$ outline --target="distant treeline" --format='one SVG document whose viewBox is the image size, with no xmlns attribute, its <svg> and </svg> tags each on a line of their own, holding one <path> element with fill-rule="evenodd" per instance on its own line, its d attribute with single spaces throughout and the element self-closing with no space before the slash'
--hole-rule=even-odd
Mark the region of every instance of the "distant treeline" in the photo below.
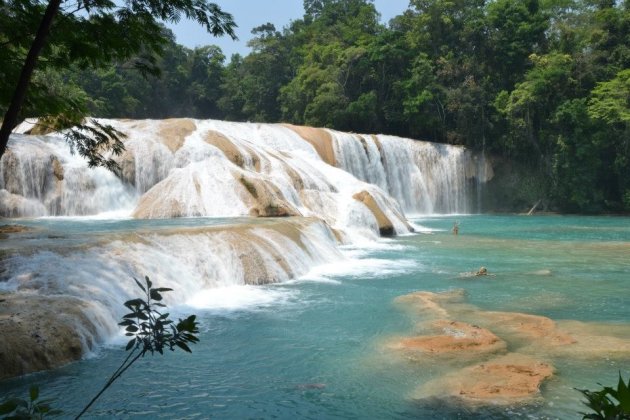
<svg viewBox="0 0 630 420">
<path fill-rule="evenodd" d="M 630 0 L 411 0 L 409 9 L 383 26 L 371 0 L 304 0 L 305 15 L 281 30 L 268 23 L 255 28 L 249 44 L 253 52 L 245 57 L 235 55 L 228 61 L 216 45 L 190 49 L 175 43 L 173 36 L 158 61 L 162 76 L 146 76 L 125 62 L 95 71 L 74 69 L 60 75 L 48 75 L 51 90 L 57 83 L 89 95 L 92 114 L 102 117 L 148 118 L 188 117 L 265 122 L 287 122 L 367 133 L 377 132 L 466 146 L 527 164 L 541 176 L 541 190 L 558 210 L 585 212 L 630 212 Z"/>
</svg>

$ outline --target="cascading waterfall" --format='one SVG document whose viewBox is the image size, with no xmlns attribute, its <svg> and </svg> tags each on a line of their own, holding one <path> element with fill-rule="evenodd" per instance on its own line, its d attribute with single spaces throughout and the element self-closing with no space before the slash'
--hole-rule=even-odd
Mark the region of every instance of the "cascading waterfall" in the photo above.
<svg viewBox="0 0 630 420">
<path fill-rule="evenodd" d="M 120 303 L 135 293 L 130 276 L 148 274 L 161 286 L 174 288 L 170 303 L 185 303 L 204 290 L 240 285 L 275 283 L 297 278 L 316 266 L 343 258 L 338 249 L 339 243 L 356 243 L 375 240 L 378 236 L 408 233 L 411 229 L 403 213 L 470 212 L 470 180 L 486 178 L 486 170 L 465 149 L 381 135 L 371 136 L 289 125 L 238 123 L 209 120 L 175 119 L 159 121 L 102 121 L 127 134 L 125 153 L 116 158 L 121 168 L 116 174 L 101 168 L 89 169 L 83 159 L 73 154 L 59 135 L 34 136 L 14 134 L 0 163 L 0 217 L 87 216 L 132 224 L 134 219 L 169 219 L 177 217 L 245 217 L 228 226 L 162 229 L 125 227 L 116 232 L 67 236 L 65 232 L 32 233 L 36 247 L 8 241 L 0 256 L 4 269 L 0 274 L 0 292 L 8 293 L 8 304 L 20 305 L 22 297 L 35 302 L 33 296 L 45 299 L 23 313 L 34 318 L 44 316 L 75 331 L 84 349 L 115 332 Z M 57 314 L 78 307 L 84 316 L 59 318 Z M 53 314 L 42 314 L 37 306 L 58 308 Z M 251 217 L 296 216 L 285 219 L 256 219 Z M 31 366 L 30 371 L 51 366 Z"/>
<path fill-rule="evenodd" d="M 373 195 L 392 196 L 407 213 L 467 213 L 473 211 L 475 182 L 485 182 L 488 177 L 488 164 L 463 148 L 382 135 L 361 135 L 318 129 L 314 138 L 303 137 L 289 126 L 180 119 L 160 121 L 106 121 L 127 134 L 126 151 L 118 160 L 122 170 L 117 176 L 102 169 L 89 169 L 81 158 L 70 153 L 66 144 L 57 136 L 12 136 L 7 153 L 0 162 L 0 216 L 64 216 L 91 215 L 108 212 L 144 217 L 274 215 L 322 215 L 321 202 L 333 200 L 335 209 L 349 196 L 367 190 Z M 345 216 L 339 212 L 325 211 L 323 216 L 333 227 L 343 230 L 337 221 Z M 332 165 L 354 176 L 350 177 L 331 170 Z M 330 157 L 321 152 L 327 147 L 331 149 Z"/>
<path fill-rule="evenodd" d="M 335 236 L 328 226 L 320 220 L 311 218 L 293 218 L 289 220 L 238 221 L 228 224 L 194 227 L 148 225 L 119 220 L 113 231 L 110 222 L 91 221 L 98 231 L 83 231 L 62 226 L 43 233 L 35 230 L 21 234 L 23 242 L 3 244 L 1 259 L 3 267 L 0 288 L 3 303 L 0 312 L 0 325 L 7 334 L 0 343 L 0 378 L 53 367 L 68 352 L 74 352 L 80 347 L 79 355 L 88 352 L 97 343 L 118 333 L 117 321 L 123 314 L 122 302 L 140 294 L 131 278 L 148 274 L 156 285 L 172 288 L 174 292 L 164 295 L 170 306 L 193 301 L 199 306 L 199 296 L 203 291 L 282 282 L 302 276 L 315 266 L 342 260 Z M 9 355 L 19 354 L 9 349 L 13 346 L 25 346 L 32 349 L 33 358 L 23 355 L 14 360 Z M 51 328 L 45 331 L 38 329 L 43 319 Z"/>
<path fill-rule="evenodd" d="M 405 212 L 426 214 L 441 213 L 469 213 L 478 209 L 473 209 L 473 188 L 487 181 L 487 162 L 479 160 L 469 151 L 464 148 L 385 135 L 364 135 L 345 133 L 330 130 L 334 143 L 335 156 L 340 167 L 362 180 L 378 186 L 387 192 L 401 204 Z"/>
<path fill-rule="evenodd" d="M 9 149 L 0 162 L 0 216 L 10 217 L 57 216 L 71 216 L 92 215 L 110 211 L 129 212 L 138 198 L 137 192 L 123 182 L 112 173 L 102 168 L 89 169 L 84 160 L 77 155 L 73 155 L 63 140 L 55 136 L 28 136 L 15 134 L 11 136 Z"/>
</svg>

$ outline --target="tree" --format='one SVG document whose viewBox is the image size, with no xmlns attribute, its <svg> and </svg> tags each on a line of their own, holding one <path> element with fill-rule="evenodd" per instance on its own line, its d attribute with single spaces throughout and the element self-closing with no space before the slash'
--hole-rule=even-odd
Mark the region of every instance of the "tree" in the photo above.
<svg viewBox="0 0 630 420">
<path fill-rule="evenodd" d="M 29 90 L 37 70 L 66 68 L 70 64 L 75 64 L 81 68 L 96 68 L 115 61 L 123 61 L 135 56 L 139 58 L 131 65 L 143 73 L 156 73 L 155 55 L 160 53 L 165 42 L 161 21 L 178 21 L 183 17 L 194 20 L 206 28 L 209 33 L 215 36 L 226 34 L 235 38 L 233 30 L 235 24 L 231 15 L 222 11 L 216 4 L 201 0 L 128 0 L 121 6 L 110 0 L 51 0 L 44 2 L 37 0 L 0 0 L 0 9 L 3 13 L 0 19 L 0 42 L 3 46 L 0 58 L 10 57 L 7 68 L 0 75 L 6 77 L 5 85 L 14 87 L 0 90 L 0 105 L 6 109 L 0 130 L 0 159 L 5 152 L 10 133 L 25 115 L 24 111 L 36 112 L 38 116 L 56 117 L 57 126 L 64 124 L 82 124 L 66 139 L 93 165 L 114 165 L 113 160 L 103 158 L 99 151 L 104 146 L 111 148 L 114 153 L 120 153 L 123 147 L 118 133 L 107 127 L 96 125 L 84 125 L 79 117 L 85 108 L 72 107 L 65 97 L 54 97 L 47 105 Z"/>
<path fill-rule="evenodd" d="M 241 119 L 265 122 L 274 122 L 280 120 L 280 108 L 278 103 L 279 89 L 291 79 L 291 43 L 269 22 L 253 29 L 252 33 L 255 37 L 247 43 L 252 48 L 252 52 L 242 60 L 240 56 L 233 56 L 231 62 L 226 71 L 223 95 L 220 106 L 226 113 L 228 119 Z"/>
<path fill-rule="evenodd" d="M 630 211 L 630 181 L 627 174 L 630 173 L 630 69 L 619 71 L 614 78 L 608 81 L 599 83 L 592 92 L 588 107 L 588 113 L 592 118 L 606 123 L 606 133 L 609 140 L 605 145 L 611 150 L 610 155 L 614 157 L 611 167 L 616 176 L 616 180 L 611 180 L 618 188 L 617 195 L 624 211 Z"/>
</svg>

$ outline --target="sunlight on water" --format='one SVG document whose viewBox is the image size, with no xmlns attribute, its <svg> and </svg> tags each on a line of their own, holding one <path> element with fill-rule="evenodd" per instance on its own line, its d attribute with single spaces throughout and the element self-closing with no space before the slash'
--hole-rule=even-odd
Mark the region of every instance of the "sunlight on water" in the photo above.
<svg viewBox="0 0 630 420">
<path fill-rule="evenodd" d="M 583 409 L 576 387 L 595 389 L 598 383 L 613 384 L 618 374 L 630 376 L 630 307 L 627 300 L 630 290 L 630 218 L 574 217 L 465 216 L 417 217 L 412 223 L 425 228 L 416 234 L 360 245 L 344 246 L 334 261 L 313 259 L 309 268 L 289 281 L 269 286 L 228 285 L 212 289 L 175 277 L 168 286 L 175 288 L 190 287 L 182 304 L 175 307 L 175 314 L 197 313 L 202 323 L 201 342 L 193 348 L 193 355 L 170 353 L 161 358 L 146 358 L 103 396 L 90 415 L 103 418 L 441 418 L 577 418 Z M 405 356 L 391 349 L 392 340 L 423 333 L 434 315 L 397 302 L 396 298 L 418 291 L 456 293 L 458 298 L 437 306 L 453 319 L 488 328 L 508 343 L 507 352 L 527 355 L 553 365 L 556 373 L 541 385 L 541 394 L 526 404 L 488 405 L 461 404 L 426 391 L 427 384 L 443 389 L 442 379 L 474 363 L 466 357 Z M 0 395 L 25 394 L 29 384 L 35 382 L 70 416 L 78 411 L 125 356 L 121 348 L 106 346 L 90 358 L 56 370 L 0 383 Z M 565 333 L 577 339 L 577 344 L 546 345 L 544 334 L 526 336 L 511 323 L 512 317 L 532 315 L 556 322 L 555 340 L 563 339 Z M 195 223 L 208 224 L 207 220 L 162 221 L 164 230 L 194 229 Z M 187 275 L 204 275 L 203 257 L 178 259 L 196 271 Z M 63 220 L 69 240 L 84 228 L 78 221 Z M 327 241 L 317 224 L 309 230 L 313 244 Z M 463 274 L 477 271 L 481 265 L 492 275 L 472 278 Z M 455 220 L 460 222 L 458 237 L 449 232 Z M 94 242 L 90 233 L 74 242 Z M 105 221 L 93 221 L 88 224 L 93 233 L 103 229 L 91 224 Z M 147 272 L 163 263 L 155 257 Z M 166 249 L 179 245 L 175 234 Z M 210 246 L 197 237 L 194 247 Z M 44 220 L 29 222 L 33 226 L 53 223 Z M 138 221 L 121 221 L 136 229 Z M 127 235 L 120 224 L 116 235 Z"/>
</svg>

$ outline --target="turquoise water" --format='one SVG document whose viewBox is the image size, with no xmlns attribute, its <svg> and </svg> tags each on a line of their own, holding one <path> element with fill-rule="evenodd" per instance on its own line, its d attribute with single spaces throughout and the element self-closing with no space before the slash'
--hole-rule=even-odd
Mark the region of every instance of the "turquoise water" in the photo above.
<svg viewBox="0 0 630 420">
<path fill-rule="evenodd" d="M 413 219 L 425 232 L 380 242 L 369 248 L 346 248 L 347 260 L 315 271 L 302 279 L 285 284 L 245 289 L 252 297 L 246 305 L 187 307 L 176 308 L 181 314 L 197 312 L 202 323 L 201 341 L 190 355 L 178 352 L 142 360 L 105 394 L 88 414 L 105 418 L 428 418 L 579 418 L 580 395 L 574 388 L 596 388 L 596 383 L 614 384 L 619 371 L 627 378 L 630 374 L 630 354 L 614 357 L 605 353 L 582 357 L 549 357 L 557 374 L 542 386 L 542 398 L 531 404 L 502 407 L 466 407 L 451 400 L 416 399 L 418 387 L 452 369 L 452 364 L 412 362 L 396 356 L 384 344 L 394 336 L 412 335 L 417 319 L 392 301 L 397 297 L 417 290 L 434 291 L 465 289 L 467 302 L 483 310 L 517 311 L 546 316 L 556 320 L 575 320 L 598 324 L 620 337 L 630 339 L 630 219 L 618 217 L 588 217 L 450 216 Z M 75 414 L 91 398 L 125 355 L 117 343 L 100 349 L 93 357 L 56 370 L 0 383 L 0 395 L 26 394 L 27 385 L 38 382 L 45 396 L 52 396 L 68 416 Z M 465 274 L 475 271 L 484 265 L 493 276 L 469 277 Z M 69 219 L 61 230 L 69 232 L 85 229 Z M 461 234 L 454 236 L 449 230 L 457 219 Z M 93 232 L 110 229 L 94 221 Z M 194 224 L 196 219 L 186 219 L 185 224 Z M 43 222 L 58 226 L 54 220 Z"/>
</svg>

